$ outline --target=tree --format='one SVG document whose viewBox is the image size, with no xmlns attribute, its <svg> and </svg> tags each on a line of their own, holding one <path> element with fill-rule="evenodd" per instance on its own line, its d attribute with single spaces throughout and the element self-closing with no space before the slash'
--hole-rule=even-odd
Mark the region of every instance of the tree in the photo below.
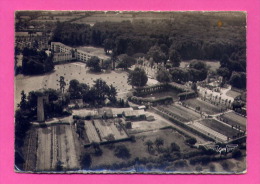
<svg viewBox="0 0 260 184">
<path fill-rule="evenodd" d="M 125 70 L 126 70 L 134 64 L 136 63 L 136 59 L 127 55 L 128 54 L 120 54 L 122 55 L 118 56 L 119 61 L 118 62 L 117 66 L 115 67 L 120 68 L 121 68 Z"/>
<path fill-rule="evenodd" d="M 120 145 L 116 146 L 116 147 L 114 151 L 115 156 L 117 156 L 118 158 L 127 159 L 131 157 L 129 156 L 131 156 L 128 148 L 124 145 Z"/>
<path fill-rule="evenodd" d="M 169 49 L 167 45 L 165 44 L 161 44 L 160 47 L 161 50 L 167 57 Z"/>
<path fill-rule="evenodd" d="M 206 79 L 207 78 L 208 68 L 206 64 L 200 61 L 194 61 L 190 63 L 190 68 L 189 70 L 191 78 L 191 81 L 195 82 L 200 81 L 202 81 Z"/>
<path fill-rule="evenodd" d="M 157 63 L 161 63 L 166 61 L 166 56 L 158 45 L 154 45 L 156 46 L 152 46 L 149 50 L 147 54 L 148 58 L 152 59 L 153 61 Z"/>
<path fill-rule="evenodd" d="M 229 62 L 229 58 L 227 54 L 226 54 L 221 58 L 220 63 L 221 67 L 226 67 L 227 66 Z"/>
<path fill-rule="evenodd" d="M 59 159 L 56 164 L 56 169 L 54 170 L 58 171 L 62 171 L 63 169 L 63 165 L 61 161 Z"/>
<path fill-rule="evenodd" d="M 153 144 L 154 143 L 150 140 L 149 140 L 145 142 L 145 146 L 146 144 L 148 148 L 147 147 L 148 151 L 149 152 L 150 152 L 152 148 Z"/>
<path fill-rule="evenodd" d="M 107 69 L 111 69 L 112 65 L 112 60 L 111 59 L 107 59 L 103 62 L 102 67 L 102 69 L 109 70 Z"/>
<path fill-rule="evenodd" d="M 70 93 L 70 98 L 73 99 L 78 99 L 82 97 L 81 94 L 80 89 L 79 85 L 80 87 L 80 84 L 78 80 L 74 79 L 70 81 L 69 86 L 68 92 Z"/>
<path fill-rule="evenodd" d="M 101 79 L 96 79 L 98 80 L 94 81 L 93 89 L 95 93 L 95 99 L 98 104 L 103 104 L 107 97 L 109 96 L 110 88 L 106 83 L 106 82 Z M 112 93 L 110 97 L 113 96 Z"/>
<path fill-rule="evenodd" d="M 60 76 L 60 80 L 58 81 L 60 86 L 60 90 L 63 94 L 65 89 L 66 83 L 63 76 Z"/>
<path fill-rule="evenodd" d="M 84 169 L 89 169 L 92 163 L 92 160 L 90 155 L 88 154 L 84 154 L 84 155 L 81 160 L 81 168 Z"/>
<path fill-rule="evenodd" d="M 164 69 L 162 69 L 158 71 L 157 74 L 156 78 L 159 82 L 163 83 L 167 83 L 171 81 L 171 77 L 170 73 L 166 70 Z"/>
<path fill-rule="evenodd" d="M 19 147 L 23 145 L 25 136 L 26 136 L 26 132 L 30 129 L 31 123 L 30 125 L 30 120 L 28 118 L 28 114 L 20 110 L 16 110 L 15 115 L 15 145 Z"/>
<path fill-rule="evenodd" d="M 53 60 L 52 61 L 53 56 L 48 57 L 46 53 L 43 51 L 38 52 L 37 50 L 33 49 L 25 48 L 23 51 L 22 69 L 22 73 L 26 75 L 30 75 L 41 74 L 49 72 L 53 70 L 54 69 L 54 65 Z"/>
<path fill-rule="evenodd" d="M 229 79 L 231 73 L 228 68 L 224 67 L 222 67 L 218 69 L 217 70 L 218 75 L 219 75 L 226 79 Z"/>
<path fill-rule="evenodd" d="M 232 158 L 236 158 L 235 159 L 242 157 L 242 152 L 240 150 L 236 149 L 232 152 Z"/>
<path fill-rule="evenodd" d="M 24 90 L 22 90 L 21 95 L 21 102 L 18 104 L 18 108 L 19 106 L 21 110 L 26 110 L 27 106 L 27 102 L 26 98 L 27 98 L 25 93 Z"/>
<path fill-rule="evenodd" d="M 232 86 L 237 88 L 244 89 L 246 88 L 246 74 L 243 72 L 232 72 L 232 74 L 230 78 L 230 81 L 229 81 Z"/>
<path fill-rule="evenodd" d="M 174 165 L 175 168 L 182 168 L 188 165 L 186 160 L 179 160 L 175 162 Z"/>
<path fill-rule="evenodd" d="M 194 90 L 195 94 L 196 93 L 198 92 L 197 85 L 194 81 L 191 86 L 191 89 Z"/>
<path fill-rule="evenodd" d="M 91 144 L 95 151 L 95 155 L 99 156 L 102 155 L 102 151 L 100 147 L 99 143 L 95 142 L 92 142 Z"/>
<path fill-rule="evenodd" d="M 184 82 L 188 82 L 190 79 L 190 72 L 186 69 L 175 67 L 171 69 L 170 72 L 173 81 L 179 83 Z"/>
<path fill-rule="evenodd" d="M 172 64 L 173 67 L 179 67 L 180 65 L 181 59 L 180 55 L 176 50 L 171 48 L 169 54 L 169 59 Z"/>
<path fill-rule="evenodd" d="M 108 53 L 109 55 L 110 51 L 112 51 L 113 47 L 114 49 L 115 44 L 113 40 L 108 38 L 109 39 L 105 39 L 103 43 L 104 47 L 104 50 L 107 55 Z"/>
<path fill-rule="evenodd" d="M 131 71 L 128 76 L 128 84 L 133 85 L 131 86 L 141 87 L 145 86 L 148 80 L 148 78 L 144 70 L 140 68 L 137 67 L 133 70 L 135 71 Z"/>
<path fill-rule="evenodd" d="M 93 56 L 89 59 L 88 60 L 86 64 L 86 66 L 90 68 L 91 71 L 96 72 L 101 72 L 100 61 L 100 59 L 98 57 L 94 56 Z"/>
<path fill-rule="evenodd" d="M 186 140 L 186 144 L 187 143 L 191 145 L 192 145 L 196 144 L 197 140 L 194 138 L 190 138 Z"/>
<path fill-rule="evenodd" d="M 116 103 L 117 99 L 116 100 L 117 93 L 116 89 L 112 84 L 109 86 L 108 95 L 107 93 L 108 99 L 111 101 L 109 102 Z"/>
<path fill-rule="evenodd" d="M 160 145 L 161 147 L 164 143 L 164 140 L 163 139 L 159 137 L 160 138 L 156 138 L 155 143 L 156 146 L 158 151 L 160 150 Z"/>
<path fill-rule="evenodd" d="M 179 152 L 180 150 L 180 146 L 174 142 L 172 143 L 171 144 L 171 148 L 170 146 L 171 151 L 174 151 Z"/>
</svg>

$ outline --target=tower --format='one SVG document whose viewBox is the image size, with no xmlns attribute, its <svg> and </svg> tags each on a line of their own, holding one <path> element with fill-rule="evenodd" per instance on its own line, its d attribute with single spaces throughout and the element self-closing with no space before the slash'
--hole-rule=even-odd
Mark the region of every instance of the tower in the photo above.
<svg viewBox="0 0 260 184">
<path fill-rule="evenodd" d="M 48 103 L 48 96 L 46 95 L 44 96 L 38 96 L 37 99 L 37 119 L 40 123 L 41 122 L 45 121 L 44 106 L 44 103 Z"/>
</svg>

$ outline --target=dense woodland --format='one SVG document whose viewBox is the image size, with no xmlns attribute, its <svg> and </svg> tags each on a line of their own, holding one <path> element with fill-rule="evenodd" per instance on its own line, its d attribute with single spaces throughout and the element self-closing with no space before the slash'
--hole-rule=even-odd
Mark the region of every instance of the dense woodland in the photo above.
<svg viewBox="0 0 260 184">
<path fill-rule="evenodd" d="M 98 22 L 92 27 L 86 24 L 58 23 L 54 32 L 53 41 L 59 41 L 69 45 L 84 45 L 105 46 L 114 50 L 117 55 L 126 53 L 129 55 L 136 53 L 147 53 L 151 46 L 157 45 L 164 47 L 167 51 L 171 46 L 179 52 L 183 60 L 196 59 L 201 59 L 220 60 L 225 54 L 230 56 L 234 53 L 245 50 L 246 28 L 245 15 L 239 14 L 241 15 L 236 14 L 233 16 L 222 13 L 214 14 L 204 13 L 173 13 L 170 19 L 150 20 L 142 19 L 130 21 L 114 22 Z"/>
<path fill-rule="evenodd" d="M 37 51 L 36 49 L 32 49 L 26 48 L 23 51 L 23 55 L 22 66 L 21 71 L 17 71 L 27 75 L 32 75 L 41 74 L 52 71 L 54 68 L 53 59 L 52 61 L 52 56 L 46 56 L 48 55 L 44 52 L 46 51 Z M 16 69 L 18 70 L 18 68 Z"/>
</svg>

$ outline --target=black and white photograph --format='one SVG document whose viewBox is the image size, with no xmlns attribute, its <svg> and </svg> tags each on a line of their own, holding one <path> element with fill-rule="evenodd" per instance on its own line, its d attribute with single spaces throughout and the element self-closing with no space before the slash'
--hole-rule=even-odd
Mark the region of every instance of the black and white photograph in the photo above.
<svg viewBox="0 0 260 184">
<path fill-rule="evenodd" d="M 242 11 L 31 11 L 15 11 L 14 86 L 15 136 L 15 156 L 14 171 L 20 173 L 79 173 L 166 174 L 245 174 L 247 170 L 246 157 L 247 118 L 246 59 L 246 45 L 247 13 Z"/>
</svg>

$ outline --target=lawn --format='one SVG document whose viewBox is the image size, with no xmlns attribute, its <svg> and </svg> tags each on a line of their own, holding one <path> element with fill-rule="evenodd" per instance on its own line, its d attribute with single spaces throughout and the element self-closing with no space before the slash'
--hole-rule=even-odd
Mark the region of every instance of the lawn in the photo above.
<svg viewBox="0 0 260 184">
<path fill-rule="evenodd" d="M 232 138 L 234 136 L 238 136 L 236 135 L 240 132 L 238 130 L 234 129 L 233 129 L 230 127 L 213 119 L 204 119 L 198 122 L 205 126 L 210 128 L 215 131 L 220 133 L 228 137 Z"/>
<path fill-rule="evenodd" d="M 198 99 L 187 99 L 189 100 L 185 100 L 184 103 L 192 107 L 193 108 L 200 107 L 201 111 L 206 113 L 210 115 L 211 115 L 215 114 L 220 113 L 222 112 L 222 108 L 206 102 Z"/>
</svg>

